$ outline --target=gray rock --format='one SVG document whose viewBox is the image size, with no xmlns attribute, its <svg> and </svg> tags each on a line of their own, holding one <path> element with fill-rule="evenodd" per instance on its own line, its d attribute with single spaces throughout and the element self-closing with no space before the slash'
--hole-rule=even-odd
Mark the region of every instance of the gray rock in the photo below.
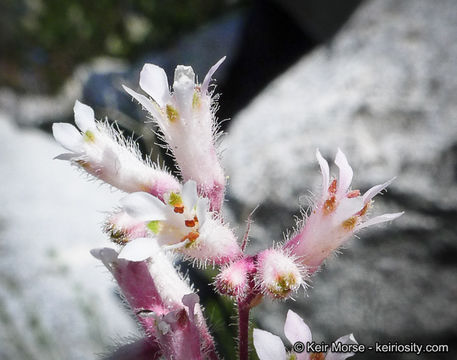
<svg viewBox="0 0 457 360">
<path fill-rule="evenodd" d="M 320 173 L 314 153 L 317 147 L 330 161 L 339 146 L 345 152 L 355 172 L 353 187 L 363 190 L 397 175 L 396 181 L 376 204 L 380 213 L 406 210 L 406 214 L 391 225 L 365 231 L 337 259 L 329 261 L 324 270 L 315 276 L 305 298 L 300 294 L 297 301 L 286 306 L 266 302 L 256 313 L 260 325 L 281 335 L 287 306 L 296 309 L 311 325 L 319 339 L 331 340 L 353 331 L 360 342 L 388 341 L 449 342 L 456 339 L 457 307 L 455 301 L 457 293 L 457 232 L 455 226 L 457 211 L 457 44 L 454 39 L 457 26 L 457 8 L 454 0 L 429 1 L 425 0 L 374 0 L 363 5 L 332 43 L 305 57 L 273 83 L 236 117 L 225 141 L 225 166 L 230 179 L 231 208 L 241 222 L 256 204 L 262 204 L 255 217 L 252 248 L 256 249 L 269 247 L 271 242 L 281 240 L 283 231 L 294 224 L 292 216 L 298 214 L 299 204 L 306 206 L 305 198 L 320 182 Z M 366 353 L 363 358 L 377 358 L 375 353 Z"/>
<path fill-rule="evenodd" d="M 15 127 L 10 119 L 0 112 L 0 172 L 2 176 L 0 222 L 0 358 L 5 360 L 28 359 L 95 359 L 97 354 L 106 351 L 107 346 L 138 333 L 133 320 L 123 308 L 107 270 L 88 253 L 91 248 L 106 246 L 101 229 L 104 213 L 115 206 L 120 195 L 107 187 L 88 182 L 66 163 L 52 158 L 63 151 L 48 135 L 36 130 L 21 130 Z"/>
</svg>

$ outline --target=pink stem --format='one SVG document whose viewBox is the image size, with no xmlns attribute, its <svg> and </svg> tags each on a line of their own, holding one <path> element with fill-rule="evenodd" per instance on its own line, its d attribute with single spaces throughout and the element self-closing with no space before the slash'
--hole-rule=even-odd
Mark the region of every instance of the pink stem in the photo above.
<svg viewBox="0 0 457 360">
<path fill-rule="evenodd" d="M 249 331 L 249 315 L 250 307 L 247 303 L 243 301 L 238 301 L 238 325 L 239 329 L 238 334 L 239 358 L 241 360 L 248 360 L 249 352 L 248 329 Z"/>
</svg>

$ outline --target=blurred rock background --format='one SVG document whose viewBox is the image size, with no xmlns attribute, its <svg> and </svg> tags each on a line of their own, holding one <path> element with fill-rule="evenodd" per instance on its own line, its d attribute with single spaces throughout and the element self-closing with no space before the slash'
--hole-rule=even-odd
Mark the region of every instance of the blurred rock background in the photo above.
<svg viewBox="0 0 457 360">
<path fill-rule="evenodd" d="M 259 203 L 251 236 L 250 251 L 265 248 L 280 240 L 319 183 L 320 176 L 314 153 L 317 146 L 330 161 L 340 146 L 347 155 L 355 171 L 354 187 L 363 190 L 394 176 L 398 177 L 387 193 L 376 201 L 377 213 L 405 210 L 406 214 L 391 225 L 366 230 L 314 277 L 306 295 L 298 294 L 295 302 L 277 303 L 267 301 L 253 311 L 255 324 L 282 336 L 282 327 L 288 307 L 300 313 L 311 327 L 316 340 L 329 341 L 352 331 L 361 343 L 385 342 L 450 344 L 450 354 L 422 355 L 426 359 L 454 359 L 457 340 L 457 231 L 455 226 L 457 207 L 457 3 L 453 0 L 300 1 L 226 1 L 211 5 L 202 1 L 22 1 L 3 1 L 0 7 L 0 165 L 2 177 L 0 220 L 0 359 L 93 359 L 139 334 L 106 271 L 91 258 L 87 250 L 105 245 L 99 224 L 122 194 L 90 182 L 67 165 L 50 159 L 61 151 L 48 132 L 53 121 L 71 121 L 73 101 L 77 98 L 95 107 L 99 119 L 107 115 L 127 131 L 145 132 L 141 145 L 146 153 L 158 154 L 152 132 L 142 126 L 144 114 L 121 90 L 120 83 L 136 86 L 142 63 L 151 62 L 164 66 L 170 77 L 175 64 L 191 64 L 201 77 L 224 54 L 229 58 L 216 77 L 221 97 L 220 119 L 233 118 L 222 125 L 230 133 L 224 139 L 226 172 L 230 177 L 226 214 L 241 236 L 247 215 Z M 228 359 L 234 358 L 232 337 L 234 330 L 230 303 L 217 297 L 207 285 L 211 272 L 190 271 L 213 322 L 221 353 Z M 370 352 L 357 355 L 356 359 L 382 359 L 388 355 Z M 407 354 L 389 354 L 394 359 L 416 358 Z"/>
</svg>

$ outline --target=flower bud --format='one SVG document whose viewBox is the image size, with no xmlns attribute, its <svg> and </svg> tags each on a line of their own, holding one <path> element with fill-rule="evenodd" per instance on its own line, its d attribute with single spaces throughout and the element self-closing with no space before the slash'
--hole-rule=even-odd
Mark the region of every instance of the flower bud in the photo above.
<svg viewBox="0 0 457 360">
<path fill-rule="evenodd" d="M 298 265 L 293 257 L 278 249 L 268 249 L 258 255 L 256 282 L 263 293 L 277 299 L 284 299 L 290 296 L 291 293 L 299 289 L 299 287 L 305 284 L 305 279 L 306 273 L 302 267 Z"/>
<path fill-rule="evenodd" d="M 223 268 L 217 276 L 214 283 L 215 287 L 220 294 L 234 297 L 239 299 L 245 296 L 248 289 L 248 272 L 251 265 L 246 259 L 242 259 Z"/>
</svg>

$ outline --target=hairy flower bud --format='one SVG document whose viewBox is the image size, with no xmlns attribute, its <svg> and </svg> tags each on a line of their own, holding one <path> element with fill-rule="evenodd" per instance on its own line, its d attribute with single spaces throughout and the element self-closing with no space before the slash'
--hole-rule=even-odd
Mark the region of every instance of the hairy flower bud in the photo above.
<svg viewBox="0 0 457 360">
<path fill-rule="evenodd" d="M 294 257 L 289 255 L 278 249 L 269 249 L 259 253 L 257 261 L 257 267 L 256 282 L 263 293 L 277 299 L 284 299 L 288 297 L 301 286 L 305 284 L 306 272 L 302 267 L 295 262 Z"/>
<path fill-rule="evenodd" d="M 234 297 L 239 299 L 244 297 L 249 289 L 248 286 L 248 273 L 252 264 L 245 259 L 241 259 L 224 267 L 216 277 L 214 284 L 216 289 L 220 294 Z"/>
</svg>

